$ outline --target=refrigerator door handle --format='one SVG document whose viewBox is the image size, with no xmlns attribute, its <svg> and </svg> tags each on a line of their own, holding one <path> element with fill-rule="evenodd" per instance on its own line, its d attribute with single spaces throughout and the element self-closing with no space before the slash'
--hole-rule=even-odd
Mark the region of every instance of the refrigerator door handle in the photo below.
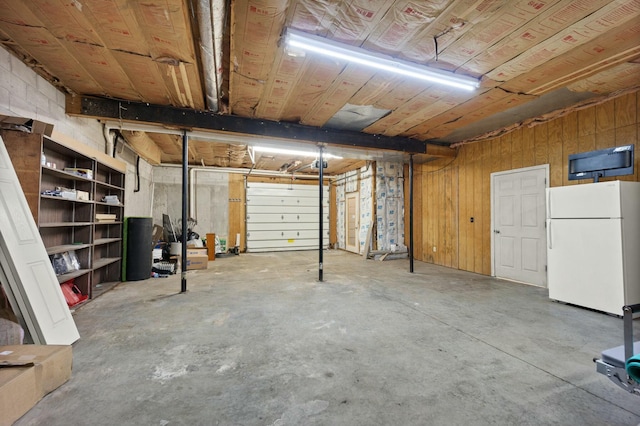
<svg viewBox="0 0 640 426">
<path fill-rule="evenodd" d="M 546 194 L 547 196 L 547 201 L 546 205 L 547 209 L 547 218 L 550 218 L 551 216 L 551 195 L 550 191 L 547 190 Z"/>
<path fill-rule="evenodd" d="M 552 224 L 552 220 L 549 219 L 547 225 L 547 239 L 548 249 L 553 249 L 552 244 L 552 233 L 551 228 Z"/>
</svg>

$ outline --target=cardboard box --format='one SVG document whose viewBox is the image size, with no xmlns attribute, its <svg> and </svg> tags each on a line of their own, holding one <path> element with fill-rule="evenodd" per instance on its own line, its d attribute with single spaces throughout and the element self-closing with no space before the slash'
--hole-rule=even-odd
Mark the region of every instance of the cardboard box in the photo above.
<svg viewBox="0 0 640 426">
<path fill-rule="evenodd" d="M 0 128 L 23 128 L 30 129 L 31 133 L 42 134 L 50 137 L 53 131 L 54 125 L 52 124 L 39 121 L 28 118 L 3 115 L 0 115 Z"/>
<path fill-rule="evenodd" d="M 200 270 L 208 268 L 208 256 L 205 249 L 205 254 L 201 255 L 187 256 L 187 262 L 186 264 L 187 270 Z"/>
<path fill-rule="evenodd" d="M 0 375 L 0 426 L 10 425 L 28 411 L 46 394 L 56 389 L 70 379 L 72 364 L 72 347 L 68 345 L 13 345 L 0 347 Z"/>
<path fill-rule="evenodd" d="M 72 360 L 72 346 L 68 345 L 29 345 L 20 345 L 0 346 L 0 364 L 4 365 L 9 364 L 15 364 L 34 363 L 36 366 L 36 375 L 42 390 L 42 396 L 54 390 L 71 378 Z"/>
<path fill-rule="evenodd" d="M 0 368 L 0 426 L 10 426 L 18 419 L 32 408 L 42 398 L 41 391 L 38 389 L 36 377 L 36 367 L 32 365 L 30 366 L 19 366 L 8 368 Z"/>
<path fill-rule="evenodd" d="M 89 193 L 85 191 L 76 190 L 76 199 L 79 200 L 89 201 Z"/>
<path fill-rule="evenodd" d="M 207 256 L 208 254 L 208 249 L 206 248 L 187 248 L 187 258 L 189 258 L 193 256 Z"/>
</svg>

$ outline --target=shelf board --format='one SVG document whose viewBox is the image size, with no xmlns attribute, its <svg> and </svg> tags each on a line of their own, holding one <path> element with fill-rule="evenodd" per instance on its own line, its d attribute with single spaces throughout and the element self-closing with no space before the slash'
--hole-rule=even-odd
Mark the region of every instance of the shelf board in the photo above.
<svg viewBox="0 0 640 426">
<path fill-rule="evenodd" d="M 108 203 L 100 201 L 96 201 L 95 204 L 97 205 L 113 207 L 119 207 L 123 208 L 124 206 L 125 205 L 121 203 L 119 204 Z"/>
<path fill-rule="evenodd" d="M 77 175 L 73 173 L 67 172 L 61 169 L 53 168 L 45 165 L 41 166 L 44 173 L 72 180 L 88 182 L 92 182 L 94 180 L 88 178 Z"/>
<path fill-rule="evenodd" d="M 63 283 L 71 279 L 76 278 L 83 275 L 88 273 L 92 271 L 89 269 L 81 269 L 79 270 L 60 275 L 56 275 L 59 283 Z"/>
<path fill-rule="evenodd" d="M 121 258 L 120 257 L 116 257 L 114 258 L 103 258 L 95 260 L 94 259 L 93 266 L 93 270 L 95 270 L 106 266 L 121 260 Z"/>
<path fill-rule="evenodd" d="M 115 242 L 122 241 L 122 238 L 102 238 L 100 239 L 95 239 L 94 241 L 94 246 L 107 244 Z"/>
<path fill-rule="evenodd" d="M 69 244 L 65 245 L 61 245 L 48 247 L 46 249 L 48 255 L 57 254 L 57 253 L 61 253 L 72 250 L 78 250 L 90 247 L 90 244 Z"/>
<path fill-rule="evenodd" d="M 47 199 L 59 201 L 73 202 L 91 204 L 94 202 L 91 200 L 84 200 L 72 199 L 61 197 L 41 194 L 40 197 L 43 199 Z"/>
<path fill-rule="evenodd" d="M 124 222 L 120 221 L 113 221 L 111 222 L 94 222 L 95 225 L 112 225 L 121 224 Z"/>
<path fill-rule="evenodd" d="M 119 186 L 97 180 L 95 180 L 95 183 L 101 186 L 114 189 L 121 191 L 124 191 L 124 188 Z"/>
<path fill-rule="evenodd" d="M 48 223 L 41 223 L 39 224 L 39 228 L 45 228 L 66 227 L 79 227 L 88 226 L 92 225 L 92 222 L 52 222 Z"/>
</svg>

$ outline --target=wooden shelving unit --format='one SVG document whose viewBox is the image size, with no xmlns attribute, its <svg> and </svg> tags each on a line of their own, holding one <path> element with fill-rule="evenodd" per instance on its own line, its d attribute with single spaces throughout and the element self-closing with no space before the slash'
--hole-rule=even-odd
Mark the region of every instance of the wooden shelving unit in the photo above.
<svg viewBox="0 0 640 426">
<path fill-rule="evenodd" d="M 126 164 L 89 147 L 67 138 L 15 131 L 1 130 L 1 134 L 12 161 L 48 254 L 52 257 L 74 252 L 79 262 L 79 269 L 57 275 L 58 281 L 62 283 L 72 279 L 82 293 L 94 298 L 120 282 L 121 276 L 125 182 Z M 44 193 L 59 187 L 88 194 L 88 200 L 65 198 Z M 63 170 L 66 168 L 77 168 L 91 171 L 90 176 L 83 176 Z M 96 214 L 115 214 L 114 221 L 104 222 L 96 219 Z M 41 161 L 42 153 L 45 158 L 45 165 Z"/>
</svg>

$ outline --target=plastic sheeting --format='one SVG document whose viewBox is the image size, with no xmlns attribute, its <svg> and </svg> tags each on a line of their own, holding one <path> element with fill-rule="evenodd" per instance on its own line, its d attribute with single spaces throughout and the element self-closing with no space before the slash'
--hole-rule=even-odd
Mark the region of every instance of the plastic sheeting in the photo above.
<svg viewBox="0 0 640 426">
<path fill-rule="evenodd" d="M 373 174 L 373 167 L 364 167 L 359 170 L 338 176 L 336 186 L 337 214 L 337 248 L 346 249 L 345 218 L 346 194 L 358 191 L 360 198 L 359 211 L 360 219 L 358 236 L 359 240 L 359 252 L 362 254 L 370 226 L 375 222 L 375 243 L 373 249 L 388 251 L 407 251 L 404 242 L 404 213 L 403 166 L 402 162 L 378 162 L 375 168 L 376 181 L 374 195 Z"/>
<path fill-rule="evenodd" d="M 385 251 L 406 251 L 406 247 L 404 244 L 404 191 L 403 164 L 398 162 L 379 162 L 376 166 L 376 218 L 377 240 L 377 249 Z"/>
</svg>

